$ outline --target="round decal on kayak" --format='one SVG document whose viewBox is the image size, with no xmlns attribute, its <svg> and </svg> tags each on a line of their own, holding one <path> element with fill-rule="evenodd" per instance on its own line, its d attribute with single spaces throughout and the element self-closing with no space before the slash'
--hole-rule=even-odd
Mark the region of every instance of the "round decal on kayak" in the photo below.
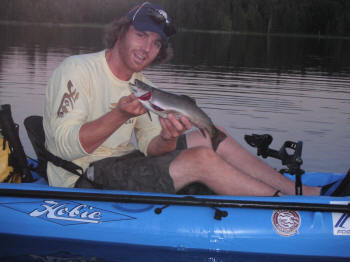
<svg viewBox="0 0 350 262">
<path fill-rule="evenodd" d="M 301 218 L 298 212 L 297 211 L 289 210 L 274 210 L 272 216 L 272 223 L 277 233 L 283 236 L 291 236 L 297 233 L 301 223 Z"/>
</svg>

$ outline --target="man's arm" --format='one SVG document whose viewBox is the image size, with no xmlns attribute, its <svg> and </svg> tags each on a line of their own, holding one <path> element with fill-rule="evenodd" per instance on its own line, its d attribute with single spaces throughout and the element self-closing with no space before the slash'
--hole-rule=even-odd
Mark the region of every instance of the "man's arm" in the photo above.
<svg viewBox="0 0 350 262">
<path fill-rule="evenodd" d="M 160 135 L 156 136 L 150 143 L 147 149 L 147 154 L 154 156 L 163 154 L 175 150 L 178 137 L 183 134 L 186 130 L 190 129 L 192 126 L 191 122 L 185 117 L 181 117 L 179 121 L 173 114 L 169 114 L 167 119 L 159 117 L 159 120 L 162 127 L 162 131 L 161 131 Z"/>
<path fill-rule="evenodd" d="M 91 153 L 103 143 L 106 139 L 129 119 L 133 117 L 141 115 L 147 112 L 146 110 L 138 100 L 132 93 L 131 95 L 121 98 L 114 109 L 101 117 L 93 121 L 86 123 L 82 125 L 79 131 L 79 139 L 82 146 L 87 153 Z"/>
</svg>

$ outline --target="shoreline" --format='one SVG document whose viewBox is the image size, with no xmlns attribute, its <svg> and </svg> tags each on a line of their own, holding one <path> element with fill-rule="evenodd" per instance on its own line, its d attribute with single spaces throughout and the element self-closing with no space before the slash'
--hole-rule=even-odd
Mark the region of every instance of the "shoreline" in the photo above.
<svg viewBox="0 0 350 262">
<path fill-rule="evenodd" d="M 184 33 L 194 33 L 217 34 L 240 35 L 247 35 L 267 37 L 294 37 L 305 38 L 328 39 L 339 39 L 350 40 L 350 36 L 327 35 L 315 34 L 286 33 L 272 33 L 250 32 L 235 31 L 215 30 L 206 30 L 196 29 L 180 28 L 176 31 Z M 66 23 L 44 22 L 34 22 L 16 21 L 12 21 L 0 20 L 0 25 L 14 25 L 29 26 L 33 25 L 38 26 L 53 27 L 82 27 L 99 28 L 104 28 L 107 24 L 78 23 Z"/>
</svg>

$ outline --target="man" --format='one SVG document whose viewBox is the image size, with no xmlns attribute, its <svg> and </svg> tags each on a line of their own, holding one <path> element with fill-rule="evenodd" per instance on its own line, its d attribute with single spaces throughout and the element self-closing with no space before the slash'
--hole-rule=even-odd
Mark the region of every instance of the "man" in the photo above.
<svg viewBox="0 0 350 262">
<path fill-rule="evenodd" d="M 111 189 L 149 191 L 175 193 L 192 182 L 201 182 L 218 194 L 239 195 L 271 195 L 294 194 L 294 183 L 285 178 L 242 147 L 229 135 L 219 146 L 216 152 L 212 150 L 210 140 L 205 138 L 197 131 L 183 134 L 193 126 L 187 118 L 178 119 L 170 114 L 167 119 L 152 116 L 152 122 L 148 116 L 145 109 L 129 89 L 129 84 L 137 79 L 151 84 L 140 72 L 151 64 L 160 62 L 168 57 L 168 40 L 175 32 L 167 13 L 158 6 L 145 2 L 129 11 L 125 16 L 112 24 L 106 36 L 107 49 L 101 52 L 67 58 L 54 72 L 49 82 L 46 95 L 44 119 L 44 128 L 46 136 L 46 147 L 52 153 L 64 159 L 72 161 L 87 171 L 87 177 L 80 177 L 50 163 L 47 170 L 50 185 L 65 187 L 94 187 L 89 181 Z M 303 186 L 304 195 L 320 195 L 320 188 Z M 135 152 L 131 139 L 134 130 L 138 149 L 147 157 Z"/>
</svg>

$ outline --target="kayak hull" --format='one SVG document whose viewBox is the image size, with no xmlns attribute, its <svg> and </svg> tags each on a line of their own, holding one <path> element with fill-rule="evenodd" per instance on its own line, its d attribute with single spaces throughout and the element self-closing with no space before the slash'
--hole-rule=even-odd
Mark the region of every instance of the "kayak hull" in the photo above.
<svg viewBox="0 0 350 262">
<path fill-rule="evenodd" d="M 48 187 L 45 181 L 40 179 L 34 183 L 10 184 L 0 184 L 0 261 L 46 261 L 50 258 L 65 259 L 72 261 L 279 261 L 316 261 L 350 261 L 350 219 L 347 212 L 310 211 L 302 209 L 290 209 L 289 204 L 308 205 L 345 205 L 350 202 L 350 197 L 318 197 L 296 196 L 271 197 L 193 196 L 194 200 L 188 196 L 116 191 Z M 339 175 L 304 174 L 304 178 L 311 177 L 310 182 L 328 182 L 339 178 Z M 175 199 L 175 204 L 166 205 L 162 202 L 164 198 Z M 259 206 L 259 203 L 277 203 L 276 207 Z M 133 196 L 137 201 L 125 201 L 124 196 Z M 205 204 L 196 206 L 190 203 L 198 201 Z M 235 205 L 220 205 L 221 202 L 235 203 Z M 251 208 L 244 203 L 255 203 Z M 218 204 L 211 207 L 210 200 Z M 183 204 L 176 201 L 186 199 Z"/>
</svg>

